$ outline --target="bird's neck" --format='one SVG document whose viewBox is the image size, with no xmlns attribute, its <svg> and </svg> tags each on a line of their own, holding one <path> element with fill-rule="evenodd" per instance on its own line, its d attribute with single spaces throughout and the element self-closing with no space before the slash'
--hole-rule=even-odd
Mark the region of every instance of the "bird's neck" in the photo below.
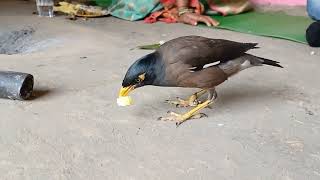
<svg viewBox="0 0 320 180">
<path fill-rule="evenodd" d="M 165 67 L 162 58 L 158 52 L 154 52 L 151 57 L 150 60 L 152 62 L 149 68 L 149 75 L 151 76 L 151 80 L 149 84 L 147 85 L 160 86 L 165 86 L 165 80 L 164 82 L 165 76 Z"/>
</svg>

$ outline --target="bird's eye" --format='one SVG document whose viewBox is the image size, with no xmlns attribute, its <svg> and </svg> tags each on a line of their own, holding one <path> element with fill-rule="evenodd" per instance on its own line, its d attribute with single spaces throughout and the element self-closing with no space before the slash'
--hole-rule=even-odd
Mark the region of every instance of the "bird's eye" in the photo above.
<svg viewBox="0 0 320 180">
<path fill-rule="evenodd" d="M 135 81 L 137 82 L 135 83 L 140 83 L 141 81 L 140 77 L 139 79 L 138 77 Z"/>
</svg>

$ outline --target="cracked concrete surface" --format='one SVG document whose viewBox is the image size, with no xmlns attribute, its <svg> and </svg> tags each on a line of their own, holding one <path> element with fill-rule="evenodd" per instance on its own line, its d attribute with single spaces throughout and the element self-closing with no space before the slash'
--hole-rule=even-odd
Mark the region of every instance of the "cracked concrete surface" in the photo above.
<svg viewBox="0 0 320 180">
<path fill-rule="evenodd" d="M 0 55 L 0 65 L 2 70 L 8 70 L 32 73 L 35 77 L 35 99 L 24 102 L 0 99 L 0 179 L 60 180 L 69 179 L 155 180 L 159 179 L 280 180 L 316 180 L 320 178 L 320 98 L 319 83 L 320 50 L 311 48 L 305 45 L 283 40 L 260 37 L 227 31 L 176 24 L 169 25 L 160 23 L 149 25 L 138 22 L 129 22 L 110 17 L 97 19 L 70 21 L 61 16 L 51 19 L 38 17 L 31 14 L 35 9 L 30 3 L 23 1 L 0 1 L 0 33 L 31 27 L 35 29 L 33 36 L 34 40 L 43 41 L 53 38 L 56 43 L 43 49 L 28 53 L 12 55 Z M 147 51 L 129 50 L 135 46 L 190 34 L 248 42 L 258 42 L 261 48 L 250 52 L 254 54 L 280 61 L 285 68 L 260 67 L 247 70 L 232 78 L 218 88 L 219 98 L 213 108 L 204 110 L 210 117 L 205 119 L 189 121 L 177 128 L 174 123 L 156 121 L 157 117 L 164 115 L 169 110 L 184 111 L 163 103 L 164 100 L 178 96 L 185 97 L 194 91 L 189 89 L 148 87 L 136 90 L 132 95 L 136 103 L 131 107 L 124 108 L 116 106 L 116 99 L 121 82 L 127 68 L 134 60 L 147 53 Z"/>
</svg>

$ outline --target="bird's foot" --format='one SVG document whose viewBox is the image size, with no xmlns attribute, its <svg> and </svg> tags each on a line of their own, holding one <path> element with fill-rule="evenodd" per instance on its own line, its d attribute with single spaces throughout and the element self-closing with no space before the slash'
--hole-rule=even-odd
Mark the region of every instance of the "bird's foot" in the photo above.
<svg viewBox="0 0 320 180">
<path fill-rule="evenodd" d="M 206 114 L 202 113 L 198 113 L 194 115 L 190 116 L 189 116 L 185 114 L 182 115 L 171 111 L 168 111 L 168 116 L 164 117 L 159 117 L 158 120 L 167 121 L 175 121 L 176 123 L 177 128 L 180 125 L 184 122 L 191 119 L 199 119 L 205 117 L 209 117 Z"/>
<path fill-rule="evenodd" d="M 195 107 L 202 103 L 202 102 L 198 100 L 199 97 L 203 95 L 208 91 L 206 90 L 202 90 L 200 91 L 199 91 L 190 96 L 187 100 L 182 99 L 178 97 L 177 96 L 177 100 L 175 101 L 170 100 L 166 100 L 166 103 L 174 105 L 177 107 L 187 107 L 192 106 L 190 107 Z"/>
<path fill-rule="evenodd" d="M 175 105 L 177 108 L 180 107 L 190 107 L 188 106 L 194 107 L 201 103 L 202 102 L 198 100 L 196 95 L 191 95 L 193 96 L 189 96 L 191 97 L 187 99 L 189 100 L 180 99 L 182 98 L 177 97 L 177 100 L 176 101 L 172 100 L 166 100 L 165 102 L 169 104 Z"/>
</svg>

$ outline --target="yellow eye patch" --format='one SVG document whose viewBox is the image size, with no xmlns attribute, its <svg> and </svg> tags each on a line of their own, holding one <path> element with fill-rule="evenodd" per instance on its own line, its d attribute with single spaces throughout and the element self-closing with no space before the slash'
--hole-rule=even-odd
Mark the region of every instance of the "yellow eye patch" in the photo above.
<svg viewBox="0 0 320 180">
<path fill-rule="evenodd" d="M 144 73 L 138 76 L 141 81 L 143 81 L 145 78 L 145 74 L 147 73 Z"/>
</svg>

